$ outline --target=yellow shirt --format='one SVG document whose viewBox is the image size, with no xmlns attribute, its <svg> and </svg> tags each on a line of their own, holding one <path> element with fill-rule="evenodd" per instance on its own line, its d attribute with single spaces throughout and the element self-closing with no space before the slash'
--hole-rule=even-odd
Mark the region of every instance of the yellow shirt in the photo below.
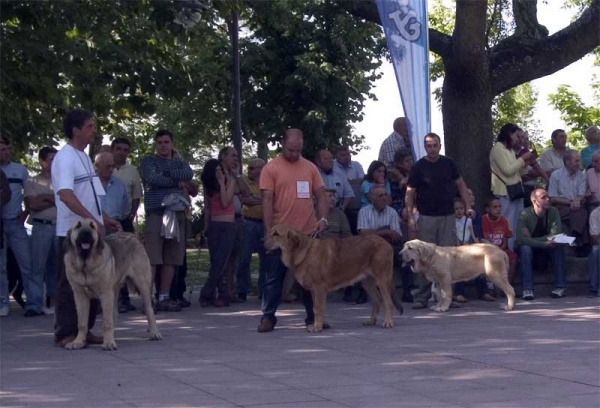
<svg viewBox="0 0 600 408">
<path fill-rule="evenodd" d="M 494 195 L 499 196 L 508 196 L 506 185 L 516 184 L 521 181 L 521 174 L 527 171 L 527 166 L 522 158 L 517 158 L 514 151 L 505 147 L 503 143 L 497 142 L 490 151 L 490 166 L 492 171 L 491 178 L 491 189 Z"/>
<path fill-rule="evenodd" d="M 262 204 L 250 206 L 248 205 L 244 205 L 242 211 L 242 216 L 246 217 L 258 219 L 263 219 L 263 213 Z M 248 187 L 251 194 L 255 197 L 261 197 L 260 188 L 258 182 L 254 182 L 250 181 L 246 176 L 244 179 Z"/>
</svg>

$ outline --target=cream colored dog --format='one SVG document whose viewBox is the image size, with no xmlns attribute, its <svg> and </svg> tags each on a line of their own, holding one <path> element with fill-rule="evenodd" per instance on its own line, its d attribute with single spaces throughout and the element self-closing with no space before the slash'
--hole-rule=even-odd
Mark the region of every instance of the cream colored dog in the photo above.
<svg viewBox="0 0 600 408">
<path fill-rule="evenodd" d="M 78 320 L 78 334 L 74 341 L 65 345 L 66 349 L 79 349 L 85 347 L 88 328 L 89 301 L 94 297 L 100 300 L 103 312 L 103 350 L 115 350 L 117 346 L 114 337 L 115 306 L 119 290 L 126 277 L 134 284 L 143 299 L 145 312 L 148 320 L 150 341 L 163 339 L 157 328 L 151 301 L 152 273 L 149 259 L 143 246 L 133 234 L 120 232 L 101 238 L 96 223 L 88 218 L 75 222 L 65 238 L 66 250 L 64 259 L 67 279 L 72 287 Z"/>
<path fill-rule="evenodd" d="M 436 245 L 418 240 L 411 240 L 406 243 L 400 253 L 403 263 L 410 264 L 414 273 L 423 273 L 428 280 L 436 284 L 438 304 L 430 308 L 434 311 L 443 312 L 448 310 L 452 301 L 452 283 L 471 280 L 484 273 L 491 282 L 504 291 L 507 297 L 508 303 L 500 307 L 505 310 L 512 310 L 514 306 L 515 292 L 508 280 L 509 259 L 505 252 L 496 246 L 489 244 L 477 244 L 453 247 L 440 247 Z"/>
</svg>

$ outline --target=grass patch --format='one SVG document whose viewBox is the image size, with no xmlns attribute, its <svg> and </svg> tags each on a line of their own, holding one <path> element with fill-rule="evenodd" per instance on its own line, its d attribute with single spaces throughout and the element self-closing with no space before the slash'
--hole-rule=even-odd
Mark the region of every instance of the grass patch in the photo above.
<svg viewBox="0 0 600 408">
<path fill-rule="evenodd" d="M 187 262 L 188 268 L 186 280 L 186 284 L 189 286 L 202 286 L 206 281 L 210 267 L 209 254 L 207 249 L 187 249 Z M 253 285 L 255 286 L 258 279 L 259 267 L 257 254 L 253 254 L 251 261 L 250 268 Z"/>
</svg>

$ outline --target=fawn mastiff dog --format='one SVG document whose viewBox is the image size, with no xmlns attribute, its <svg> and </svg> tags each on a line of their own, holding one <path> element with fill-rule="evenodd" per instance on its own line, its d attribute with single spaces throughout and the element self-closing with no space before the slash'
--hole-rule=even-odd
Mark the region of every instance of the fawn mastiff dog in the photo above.
<svg viewBox="0 0 600 408">
<path fill-rule="evenodd" d="M 100 237 L 96 223 L 88 218 L 76 222 L 68 232 L 65 240 L 66 248 L 65 259 L 66 276 L 72 288 L 78 317 L 78 334 L 74 341 L 65 345 L 66 349 L 80 349 L 86 345 L 86 340 L 90 298 L 96 298 L 100 300 L 103 312 L 103 350 L 115 350 L 117 346 L 114 337 L 114 321 L 119 289 L 125 279 L 134 284 L 142 297 L 148 322 L 150 340 L 159 340 L 163 338 L 157 328 L 151 300 L 152 275 L 150 262 L 143 246 L 134 234 L 120 232 L 104 237 Z"/>
<path fill-rule="evenodd" d="M 498 287 L 503 290 L 507 297 L 507 304 L 500 307 L 505 310 L 512 310 L 514 306 L 515 292 L 508 280 L 509 259 L 505 252 L 498 247 L 490 244 L 476 244 L 452 247 L 444 247 L 418 240 L 411 240 L 406 243 L 400 254 L 402 258 L 403 264 L 410 264 L 414 273 L 423 273 L 428 280 L 436 284 L 438 304 L 430 308 L 434 311 L 443 312 L 447 311 L 452 301 L 452 283 L 471 280 L 483 273 Z"/>
<path fill-rule="evenodd" d="M 382 301 L 385 309 L 383 328 L 393 328 L 393 304 L 402 315 L 403 309 L 402 304 L 396 295 L 393 285 L 393 249 L 384 239 L 376 235 L 355 236 L 339 240 L 329 239 L 314 239 L 283 225 L 277 225 L 271 229 L 264 244 L 268 250 L 281 249 L 281 258 L 283 263 L 294 272 L 294 276 L 303 287 L 311 291 L 313 297 L 315 320 L 314 325 L 307 328 L 311 332 L 321 332 L 326 304 L 326 296 L 328 292 L 351 285 L 359 281 L 363 281 L 363 285 L 372 300 L 372 315 L 365 325 L 375 325 Z"/>
</svg>

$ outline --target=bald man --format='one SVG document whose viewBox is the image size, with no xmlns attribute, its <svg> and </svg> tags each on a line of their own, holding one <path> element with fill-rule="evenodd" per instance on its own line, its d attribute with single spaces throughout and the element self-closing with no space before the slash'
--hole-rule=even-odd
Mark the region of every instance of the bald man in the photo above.
<svg viewBox="0 0 600 408">
<path fill-rule="evenodd" d="M 307 235 L 323 231 L 327 225 L 329 206 L 322 179 L 316 166 L 302 157 L 303 141 L 303 133 L 298 129 L 288 129 L 284 135 L 282 141 L 282 153 L 265 166 L 260 177 L 260 186 L 262 198 L 264 231 L 266 236 L 273 226 L 283 224 Z M 273 330 L 277 322 L 275 314 L 281 300 L 283 282 L 287 269 L 280 259 L 280 255 L 274 252 L 267 255 L 265 261 L 266 275 L 261 288 L 262 296 L 262 316 L 257 332 L 269 332 Z M 308 331 L 312 330 L 314 323 L 313 303 L 310 292 L 306 291 L 304 297 L 305 307 L 307 316 L 305 321 Z M 318 218 L 316 217 L 313 202 L 314 197 L 317 201 Z"/>
<path fill-rule="evenodd" d="M 113 175 L 113 171 L 115 166 L 113 155 L 108 152 L 103 152 L 96 155 L 94 165 L 97 174 L 104 189 L 104 196 L 98 192 L 102 209 L 105 217 L 112 221 L 106 224 L 107 229 L 107 233 L 112 233 L 122 230 L 121 221 L 127 217 L 129 205 L 125 185 L 118 177 Z"/>
<path fill-rule="evenodd" d="M 581 150 L 581 165 L 583 170 L 587 169 L 591 165 L 593 156 L 596 152 L 600 151 L 600 128 L 597 126 L 591 126 L 585 131 L 584 135 L 588 143 L 588 146 Z"/>
</svg>

